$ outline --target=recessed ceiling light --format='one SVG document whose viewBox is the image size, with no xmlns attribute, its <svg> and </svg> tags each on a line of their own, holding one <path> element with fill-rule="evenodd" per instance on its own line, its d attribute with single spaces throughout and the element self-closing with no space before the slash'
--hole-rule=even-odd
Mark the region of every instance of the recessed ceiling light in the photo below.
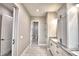
<svg viewBox="0 0 79 59">
<path fill-rule="evenodd" d="M 39 12 L 39 9 L 36 9 L 36 12 Z"/>
<path fill-rule="evenodd" d="M 79 4 L 76 4 L 76 7 L 79 7 Z"/>
</svg>

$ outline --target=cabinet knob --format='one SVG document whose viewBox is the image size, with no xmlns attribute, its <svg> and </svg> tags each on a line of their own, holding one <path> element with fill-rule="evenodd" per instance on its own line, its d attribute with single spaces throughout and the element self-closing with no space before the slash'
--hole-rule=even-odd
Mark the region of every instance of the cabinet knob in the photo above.
<svg viewBox="0 0 79 59">
<path fill-rule="evenodd" d="M 52 47 L 52 42 L 51 45 Z"/>
</svg>

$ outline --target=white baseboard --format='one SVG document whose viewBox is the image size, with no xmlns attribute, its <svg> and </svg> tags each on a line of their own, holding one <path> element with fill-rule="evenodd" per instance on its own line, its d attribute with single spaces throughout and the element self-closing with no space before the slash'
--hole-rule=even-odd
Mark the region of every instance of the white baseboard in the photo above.
<svg viewBox="0 0 79 59">
<path fill-rule="evenodd" d="M 37 46 L 47 46 L 47 44 L 40 44 Z"/>
<path fill-rule="evenodd" d="M 27 51 L 30 46 L 28 45 L 20 56 L 23 56 L 26 51 Z"/>
</svg>

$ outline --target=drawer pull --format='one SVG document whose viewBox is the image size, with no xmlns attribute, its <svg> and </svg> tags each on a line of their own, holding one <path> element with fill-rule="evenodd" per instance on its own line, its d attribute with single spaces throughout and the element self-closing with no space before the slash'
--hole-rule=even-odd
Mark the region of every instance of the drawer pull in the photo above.
<svg viewBox="0 0 79 59">
<path fill-rule="evenodd" d="M 56 47 L 59 48 L 58 44 Z"/>
<path fill-rule="evenodd" d="M 52 47 L 52 42 L 51 45 Z"/>
<path fill-rule="evenodd" d="M 60 54 L 58 53 L 60 52 L 56 51 L 57 54 Z"/>
</svg>

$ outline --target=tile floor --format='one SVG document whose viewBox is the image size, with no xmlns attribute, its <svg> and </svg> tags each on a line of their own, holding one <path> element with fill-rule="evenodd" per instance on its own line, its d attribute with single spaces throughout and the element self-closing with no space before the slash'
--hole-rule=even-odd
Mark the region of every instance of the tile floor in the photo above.
<svg viewBox="0 0 79 59">
<path fill-rule="evenodd" d="M 51 56 L 50 52 L 49 51 L 46 47 L 41 47 L 43 46 L 39 47 L 37 46 L 33 46 L 31 47 L 30 47 L 26 49 L 25 50 L 21 56 Z"/>
</svg>

